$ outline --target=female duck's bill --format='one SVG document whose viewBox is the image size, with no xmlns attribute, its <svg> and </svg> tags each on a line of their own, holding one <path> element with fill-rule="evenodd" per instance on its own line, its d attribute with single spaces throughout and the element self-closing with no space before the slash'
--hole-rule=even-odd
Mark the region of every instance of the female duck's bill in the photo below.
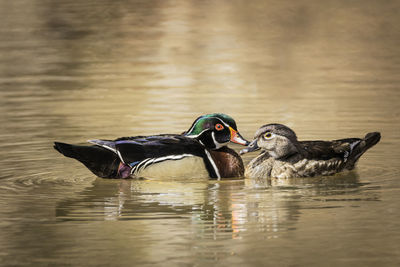
<svg viewBox="0 0 400 267">
<path fill-rule="evenodd" d="M 257 139 L 250 142 L 249 142 L 247 146 L 248 146 L 248 147 L 241 150 L 239 151 L 240 155 L 244 155 L 243 154 L 259 150 L 261 148 L 259 147 L 258 147 L 257 143 Z"/>
</svg>

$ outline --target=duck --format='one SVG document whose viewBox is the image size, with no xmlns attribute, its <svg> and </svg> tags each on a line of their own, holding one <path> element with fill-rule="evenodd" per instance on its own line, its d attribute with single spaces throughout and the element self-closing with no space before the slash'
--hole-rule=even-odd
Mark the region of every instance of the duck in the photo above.
<svg viewBox="0 0 400 267">
<path fill-rule="evenodd" d="M 147 136 L 139 136 L 123 137 L 112 140 L 104 140 L 100 139 L 88 140 L 91 145 L 76 145 L 60 142 L 54 142 L 54 149 L 67 157 L 75 159 L 82 163 L 94 174 L 99 177 L 120 179 L 129 178 L 143 178 L 166 177 L 170 178 L 193 177 L 207 177 L 213 179 L 244 176 L 244 165 L 240 155 L 226 145 L 231 142 L 245 146 L 250 143 L 238 132 L 235 120 L 228 115 L 221 113 L 213 113 L 200 116 L 196 119 L 188 130 L 180 134 L 162 134 Z"/>
<path fill-rule="evenodd" d="M 269 177 L 280 178 L 292 178 L 320 176 L 332 175 L 345 170 L 353 170 L 359 158 L 369 149 L 380 141 L 381 135 L 379 132 L 371 132 L 366 134 L 364 138 L 349 138 L 330 141 L 298 141 L 296 134 L 293 130 L 283 124 L 273 123 L 264 125 L 257 130 L 253 139 L 247 148 L 240 151 L 241 155 L 254 151 L 261 150 L 261 152 L 256 158 L 252 159 L 246 167 L 244 176 L 248 178 L 265 178 Z"/>
</svg>

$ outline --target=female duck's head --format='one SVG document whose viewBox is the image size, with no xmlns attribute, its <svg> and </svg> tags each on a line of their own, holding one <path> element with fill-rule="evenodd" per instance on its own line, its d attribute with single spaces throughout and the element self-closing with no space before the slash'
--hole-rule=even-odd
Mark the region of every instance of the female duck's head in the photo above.
<svg viewBox="0 0 400 267">
<path fill-rule="evenodd" d="M 235 122 L 233 118 L 225 114 L 217 113 L 200 116 L 200 117 L 196 119 L 188 131 L 183 134 L 190 138 L 195 138 L 206 147 L 210 149 L 218 149 L 228 144 L 230 141 L 239 144 L 243 145 L 247 145 L 250 143 L 242 137 L 239 133 Z"/>
<path fill-rule="evenodd" d="M 274 123 L 265 125 L 258 129 L 253 140 L 248 146 L 248 147 L 240 151 L 240 154 L 243 154 L 261 149 L 262 150 L 267 152 L 272 157 L 276 158 L 276 159 L 291 155 L 298 152 L 297 145 L 298 144 L 297 137 L 294 131 L 288 127 L 281 124 Z"/>
</svg>

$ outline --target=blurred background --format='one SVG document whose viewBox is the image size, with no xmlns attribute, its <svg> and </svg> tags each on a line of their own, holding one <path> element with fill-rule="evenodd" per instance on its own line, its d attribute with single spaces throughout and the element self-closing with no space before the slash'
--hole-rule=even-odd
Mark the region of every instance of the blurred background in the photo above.
<svg viewBox="0 0 400 267">
<path fill-rule="evenodd" d="M 400 263 L 400 144 L 400 0 L 354 0 L 243 1 L 205 0 L 160 1 L 120 0 L 54 1 L 48 0 L 16 0 L 0 2 L 0 265 L 152 265 L 199 266 L 208 265 L 319 266 L 339 264 L 343 266 L 393 266 Z M 179 133 L 188 129 L 197 116 L 221 111 L 234 117 L 243 136 L 250 139 L 261 125 L 273 122 L 284 123 L 294 129 L 301 140 L 363 137 L 367 132 L 381 131 L 383 140 L 362 157 L 355 171 L 336 176 L 307 179 L 274 180 L 178 181 L 113 181 L 96 178 L 78 162 L 63 157 L 51 148 L 54 140 L 80 144 L 88 139 L 164 133 Z M 250 153 L 244 156 L 245 164 L 258 154 Z"/>
</svg>

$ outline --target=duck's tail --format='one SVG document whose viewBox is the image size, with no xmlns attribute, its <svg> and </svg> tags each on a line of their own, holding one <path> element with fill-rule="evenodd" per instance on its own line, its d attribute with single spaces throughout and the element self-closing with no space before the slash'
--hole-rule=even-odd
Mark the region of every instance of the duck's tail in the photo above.
<svg viewBox="0 0 400 267">
<path fill-rule="evenodd" d="M 367 134 L 364 138 L 357 142 L 352 144 L 355 147 L 352 147 L 350 154 L 347 161 L 346 168 L 349 169 L 353 169 L 355 165 L 358 160 L 366 151 L 379 142 L 381 138 L 381 134 L 378 132 L 372 132 Z"/>
<path fill-rule="evenodd" d="M 91 171 L 96 175 L 103 178 L 120 178 L 118 170 L 121 162 L 118 155 L 109 150 L 99 146 L 82 146 L 67 144 L 68 143 L 54 142 L 54 148 L 60 153 L 67 157 L 74 158 L 82 163 Z"/>
</svg>

